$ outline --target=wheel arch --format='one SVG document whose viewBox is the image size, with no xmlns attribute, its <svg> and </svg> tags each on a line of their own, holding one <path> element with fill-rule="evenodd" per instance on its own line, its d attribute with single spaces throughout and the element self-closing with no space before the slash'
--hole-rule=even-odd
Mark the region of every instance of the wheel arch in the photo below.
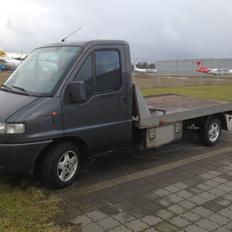
<svg viewBox="0 0 232 232">
<path fill-rule="evenodd" d="M 228 130 L 227 122 L 226 117 L 226 115 L 222 113 L 218 114 L 216 114 L 215 117 L 216 117 L 221 121 L 222 129 L 224 130 Z"/>
<path fill-rule="evenodd" d="M 213 119 L 211 118 L 218 118 L 220 120 L 221 124 L 223 130 L 227 130 L 228 128 L 227 129 L 227 124 L 226 117 L 224 113 L 219 113 L 217 114 L 209 115 L 204 117 L 198 118 L 198 120 L 200 127 L 204 128 L 207 123 L 211 120 Z"/>
<path fill-rule="evenodd" d="M 81 138 L 79 137 L 71 136 L 67 136 L 69 137 L 64 137 L 56 139 L 54 139 L 52 143 L 49 144 L 40 152 L 35 161 L 34 169 L 33 171 L 35 174 L 40 172 L 41 168 L 42 165 L 47 152 L 49 149 L 59 143 L 64 142 L 70 142 L 75 144 L 81 151 L 81 156 L 83 160 L 87 160 L 89 157 L 89 151 L 87 143 Z"/>
</svg>

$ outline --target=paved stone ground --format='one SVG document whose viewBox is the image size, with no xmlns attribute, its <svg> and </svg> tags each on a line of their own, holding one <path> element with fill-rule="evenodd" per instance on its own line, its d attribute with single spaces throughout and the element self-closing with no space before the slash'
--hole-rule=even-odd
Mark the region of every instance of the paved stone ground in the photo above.
<svg viewBox="0 0 232 232">
<path fill-rule="evenodd" d="M 114 232 L 139 231 L 145 231 L 172 232 L 176 231 L 197 232 L 214 231 L 221 232 L 232 231 L 232 133 L 225 133 L 223 136 L 223 141 L 215 147 L 211 148 L 200 146 L 194 136 L 189 136 L 183 141 L 177 144 L 172 144 L 161 148 L 157 150 L 142 152 L 134 151 L 122 153 L 108 157 L 103 157 L 88 164 L 82 169 L 80 178 L 72 187 L 59 191 L 58 195 L 64 199 L 64 215 L 59 222 L 63 224 L 71 224 L 75 227 L 75 231 L 91 232 L 110 231 Z"/>
</svg>

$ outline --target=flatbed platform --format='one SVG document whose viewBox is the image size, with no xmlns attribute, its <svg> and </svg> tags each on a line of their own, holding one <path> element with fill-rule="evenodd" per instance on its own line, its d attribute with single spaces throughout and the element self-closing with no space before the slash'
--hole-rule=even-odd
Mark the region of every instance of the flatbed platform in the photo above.
<svg viewBox="0 0 232 232">
<path fill-rule="evenodd" d="M 138 121 L 136 124 L 140 129 L 160 126 L 160 123 L 163 122 L 166 124 L 202 117 L 219 113 L 232 113 L 232 102 L 228 102 L 213 100 L 197 99 L 190 97 L 176 95 L 172 94 L 156 96 L 149 97 L 143 98 L 140 92 L 136 86 L 135 88 L 136 95 L 135 97 L 138 110 Z"/>
<path fill-rule="evenodd" d="M 191 97 L 176 95 L 171 94 L 167 95 L 163 95 L 145 98 L 145 102 L 147 103 L 148 107 L 152 112 L 154 108 L 155 109 L 159 109 L 163 110 L 168 114 L 176 113 L 185 111 L 189 111 L 208 108 L 215 107 L 223 105 L 228 104 L 232 106 L 232 103 L 229 103 L 221 101 L 210 100 L 200 99 L 196 99 Z"/>
</svg>

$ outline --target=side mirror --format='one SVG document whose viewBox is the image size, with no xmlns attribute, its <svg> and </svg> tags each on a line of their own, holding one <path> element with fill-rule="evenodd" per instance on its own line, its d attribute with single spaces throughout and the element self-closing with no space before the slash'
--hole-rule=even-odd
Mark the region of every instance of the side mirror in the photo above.
<svg viewBox="0 0 232 232">
<path fill-rule="evenodd" d="M 85 85 L 84 81 L 78 81 L 76 82 L 72 82 L 68 84 L 67 89 L 67 95 L 68 101 L 72 103 L 76 103 L 85 102 L 87 100 L 87 96 L 86 92 Z"/>
</svg>

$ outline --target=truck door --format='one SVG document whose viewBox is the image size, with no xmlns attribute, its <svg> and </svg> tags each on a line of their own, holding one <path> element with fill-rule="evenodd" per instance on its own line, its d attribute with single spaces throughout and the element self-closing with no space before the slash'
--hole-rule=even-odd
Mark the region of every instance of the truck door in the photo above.
<svg viewBox="0 0 232 232">
<path fill-rule="evenodd" d="M 131 142 L 131 114 L 128 108 L 128 77 L 126 67 L 126 61 L 124 51 L 124 47 L 121 45 L 112 45 L 105 47 L 102 45 L 98 45 L 91 48 L 84 56 L 82 60 L 78 65 L 72 76 L 72 81 L 84 81 L 87 98 L 86 102 L 76 103 L 63 102 L 62 105 L 63 109 L 64 129 L 65 136 L 77 136 L 83 139 L 87 144 L 90 150 L 93 154 L 107 151 L 129 146 Z"/>
</svg>

